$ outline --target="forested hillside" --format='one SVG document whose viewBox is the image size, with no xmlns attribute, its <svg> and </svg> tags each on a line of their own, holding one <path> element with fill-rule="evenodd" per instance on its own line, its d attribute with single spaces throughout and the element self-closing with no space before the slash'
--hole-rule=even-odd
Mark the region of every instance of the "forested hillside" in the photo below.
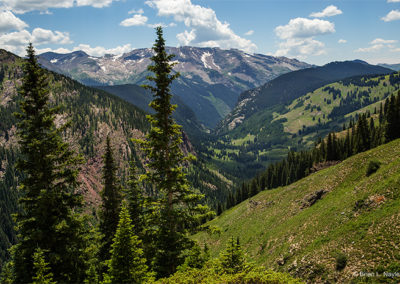
<svg viewBox="0 0 400 284">
<path fill-rule="evenodd" d="M 61 106 L 61 114 L 57 116 L 56 123 L 59 127 L 68 121 L 72 124 L 64 134 L 64 138 L 71 144 L 73 148 L 84 156 L 85 162 L 80 173 L 79 178 L 81 185 L 80 189 L 84 195 L 87 207 L 94 212 L 100 201 L 99 193 L 102 187 L 102 156 L 105 150 L 105 139 L 108 135 L 112 142 L 118 167 L 118 175 L 124 183 L 128 174 L 129 160 L 135 160 L 140 172 L 144 171 L 142 164 L 144 159 L 137 146 L 130 139 L 135 138 L 143 138 L 149 127 L 145 112 L 121 99 L 103 91 L 87 87 L 64 76 L 55 73 L 47 72 L 48 79 L 50 83 L 51 104 Z M 18 110 L 18 101 L 22 98 L 17 94 L 22 82 L 22 59 L 4 50 L 0 50 L 0 81 L 1 85 L 0 98 L 0 166 L 1 226 L 0 231 L 1 257 L 2 261 L 8 256 L 7 249 L 16 240 L 11 215 L 17 208 L 16 202 L 18 195 L 16 189 L 22 176 L 16 170 L 14 165 L 19 155 L 17 148 L 16 125 L 17 120 L 12 114 Z M 212 206 L 216 206 L 218 200 L 224 197 L 231 186 L 230 180 L 217 171 L 210 171 L 199 159 L 188 169 L 190 182 L 198 189 L 207 194 L 207 200 Z M 184 152 L 196 155 L 196 151 L 186 135 L 184 135 Z"/>
<path fill-rule="evenodd" d="M 245 119 L 240 125 L 224 134 L 218 135 L 203 144 L 208 158 L 221 167 L 244 178 L 250 178 L 269 164 L 283 159 L 290 150 L 301 150 L 311 148 L 318 138 L 325 137 L 329 132 L 340 130 L 352 120 L 356 121 L 358 114 L 368 111 L 372 114 L 379 112 L 386 98 L 392 94 L 396 94 L 400 87 L 400 73 L 394 73 L 389 75 L 372 76 L 360 76 L 348 78 L 323 86 L 286 103 L 264 108 L 264 109 Z"/>
</svg>

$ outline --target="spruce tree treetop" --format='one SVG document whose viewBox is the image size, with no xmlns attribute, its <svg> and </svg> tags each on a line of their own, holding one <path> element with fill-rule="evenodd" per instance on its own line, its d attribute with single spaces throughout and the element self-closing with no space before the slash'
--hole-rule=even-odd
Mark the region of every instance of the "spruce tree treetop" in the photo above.
<svg viewBox="0 0 400 284">
<path fill-rule="evenodd" d="M 120 207 L 122 196 L 121 187 L 117 179 L 116 173 L 117 169 L 113 155 L 110 138 L 107 135 L 105 153 L 103 157 L 104 162 L 103 169 L 103 175 L 104 187 L 101 192 L 102 202 L 100 213 L 100 231 L 102 234 L 102 246 L 100 250 L 100 258 L 102 262 L 109 259 L 112 240 L 118 225 Z"/>
<path fill-rule="evenodd" d="M 148 272 L 148 268 L 146 264 L 146 261 L 143 256 L 143 252 L 141 248 L 141 242 L 136 235 L 134 235 L 133 227 L 126 204 L 125 201 L 122 205 L 119 217 L 119 221 L 111 249 L 111 259 L 109 263 L 109 270 L 108 275 L 112 283 L 144 283 L 151 278 L 151 274 Z"/>
<path fill-rule="evenodd" d="M 153 223 L 157 226 L 156 249 L 154 263 L 159 276 L 168 276 L 176 271 L 176 267 L 183 262 L 182 251 L 190 248 L 193 244 L 188 235 L 189 233 L 198 229 L 202 221 L 213 215 L 207 206 L 199 204 L 204 197 L 190 187 L 183 167 L 193 156 L 185 157 L 180 147 L 182 143 L 182 137 L 181 126 L 175 123 L 172 114 L 177 106 L 171 104 L 170 84 L 178 77 L 179 73 L 171 74 L 173 65 L 170 61 L 174 55 L 167 55 L 163 36 L 162 27 L 156 28 L 157 38 L 153 47 L 155 54 L 151 59 L 154 64 L 147 68 L 155 75 L 147 77 L 152 84 L 143 86 L 151 90 L 154 98 L 150 105 L 155 110 L 155 114 L 147 116 L 151 124 L 151 129 L 145 140 L 140 142 L 148 160 L 148 170 L 142 178 L 154 188 L 157 208 L 153 217 Z"/>
</svg>

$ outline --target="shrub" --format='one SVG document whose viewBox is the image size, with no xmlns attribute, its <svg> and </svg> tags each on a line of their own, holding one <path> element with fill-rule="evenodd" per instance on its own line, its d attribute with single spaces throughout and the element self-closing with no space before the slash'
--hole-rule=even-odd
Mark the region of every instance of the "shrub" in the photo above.
<svg viewBox="0 0 400 284">
<path fill-rule="evenodd" d="M 346 267 L 347 263 L 347 257 L 346 255 L 342 253 L 338 253 L 336 257 L 336 270 L 340 271 L 344 269 Z"/>
<path fill-rule="evenodd" d="M 369 176 L 376 172 L 380 167 L 381 163 L 379 161 L 375 160 L 371 160 L 368 165 L 366 173 L 366 176 Z"/>
</svg>

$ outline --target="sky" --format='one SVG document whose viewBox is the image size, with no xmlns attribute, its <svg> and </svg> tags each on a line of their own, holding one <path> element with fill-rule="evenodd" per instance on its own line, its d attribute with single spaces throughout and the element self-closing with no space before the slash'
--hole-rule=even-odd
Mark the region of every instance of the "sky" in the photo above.
<svg viewBox="0 0 400 284">
<path fill-rule="evenodd" d="M 106 54 L 121 54 L 137 48 L 148 48 L 153 45 L 155 37 L 155 27 L 159 25 L 163 26 L 167 46 L 182 46 L 219 47 L 225 49 L 236 48 L 247 52 L 294 58 L 313 64 L 321 65 L 334 61 L 361 59 L 373 64 L 384 63 L 400 63 L 400 0 L 210 0 L 0 0 L 0 47 L 22 56 L 28 43 L 32 42 L 38 54 L 48 51 L 66 53 L 77 50 L 82 50 L 93 56 L 102 56 Z"/>
</svg>

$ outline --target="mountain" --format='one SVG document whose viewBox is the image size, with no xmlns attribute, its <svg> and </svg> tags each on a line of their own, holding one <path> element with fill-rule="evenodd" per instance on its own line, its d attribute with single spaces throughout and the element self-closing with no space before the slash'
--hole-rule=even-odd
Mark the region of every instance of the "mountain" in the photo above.
<svg viewBox="0 0 400 284">
<path fill-rule="evenodd" d="M 79 191 L 84 195 L 86 209 L 95 212 L 100 200 L 99 192 L 102 188 L 102 174 L 103 158 L 106 136 L 110 137 L 118 170 L 118 175 L 124 185 L 130 160 L 135 159 L 140 172 L 144 171 L 143 164 L 146 158 L 137 146 L 132 142 L 132 138 L 143 138 L 150 126 L 146 118 L 146 112 L 118 97 L 101 90 L 89 87 L 67 77 L 50 71 L 45 71 L 49 81 L 50 97 L 50 103 L 59 105 L 61 109 L 55 120 L 57 127 L 70 120 L 71 124 L 66 130 L 64 138 L 71 146 L 73 150 L 83 155 L 85 162 L 82 167 L 78 178 L 81 184 Z M 7 250 L 16 239 L 13 220 L 10 215 L 18 209 L 17 203 L 18 195 L 17 188 L 21 175 L 15 168 L 15 163 L 19 156 L 16 129 L 17 120 L 12 114 L 18 110 L 19 95 L 17 90 L 22 83 L 22 71 L 23 59 L 0 48 L 0 221 L 0 263 L 9 256 Z M 229 177 L 225 176 L 223 172 L 209 169 L 200 159 L 187 168 L 188 178 L 192 185 L 207 196 L 207 203 L 213 206 L 231 190 L 232 184 Z M 183 151 L 198 156 L 197 152 L 187 135 L 183 132 Z"/>
<path fill-rule="evenodd" d="M 236 176 L 246 179 L 253 177 L 256 173 L 261 171 L 269 164 L 283 159 L 289 150 L 300 150 L 310 148 L 321 137 L 325 136 L 332 131 L 337 131 L 343 128 L 343 124 L 355 119 L 358 113 L 368 111 L 372 113 L 379 109 L 385 98 L 392 94 L 396 94 L 400 88 L 400 73 L 393 73 L 389 75 L 373 75 L 352 77 L 322 86 L 297 98 L 285 103 L 268 106 L 245 119 L 234 128 L 203 142 L 207 159 L 214 164 Z"/>
<path fill-rule="evenodd" d="M 383 64 L 378 64 L 378 65 L 383 67 L 386 68 L 391 69 L 395 71 L 400 71 L 400 64 L 385 64 L 381 63 Z"/>
<path fill-rule="evenodd" d="M 103 90 L 109 93 L 119 97 L 132 104 L 144 110 L 149 113 L 153 113 L 153 109 L 149 105 L 149 104 L 153 98 L 152 94 L 150 92 L 139 86 L 134 84 L 123 84 L 125 85 L 101 86 L 96 86 L 96 88 Z M 197 119 L 193 111 L 187 106 L 186 106 L 178 96 L 172 96 L 172 103 L 177 105 L 177 108 L 173 115 L 176 120 L 178 124 L 182 125 L 184 130 L 189 134 L 193 136 L 200 135 L 204 130 L 204 128 Z"/>
<path fill-rule="evenodd" d="M 320 67 L 309 68 L 292 72 L 282 75 L 275 79 L 261 86 L 251 90 L 246 91 L 241 94 L 234 110 L 221 122 L 217 128 L 217 133 L 222 133 L 228 130 L 232 130 L 258 111 L 263 111 L 265 108 L 280 104 L 285 104 L 297 98 L 322 86 L 345 78 L 361 75 L 380 74 L 387 74 L 393 72 L 393 70 L 378 66 L 372 65 L 356 60 L 357 61 L 333 62 Z"/>
<path fill-rule="evenodd" d="M 198 120 L 207 127 L 212 128 L 234 107 L 241 92 L 259 86 L 284 73 L 309 67 L 310 65 L 296 60 L 283 57 L 275 57 L 258 54 L 249 54 L 236 49 L 226 50 L 215 48 L 179 47 L 181 48 L 167 47 L 167 53 L 176 55 L 173 60 L 176 64 L 174 70 L 181 73 L 181 77 L 173 83 L 172 90 L 183 102 L 193 110 Z M 77 51 L 67 54 L 60 54 L 49 52 L 40 55 L 40 63 L 46 68 L 69 76 L 84 84 L 93 86 L 104 85 L 139 84 L 146 83 L 147 67 L 151 62 L 150 58 L 153 54 L 152 49 L 137 49 L 122 55 L 106 55 L 102 57 L 92 57 L 81 51 Z"/>
<path fill-rule="evenodd" d="M 400 260 L 398 245 L 400 241 L 400 139 L 352 157 L 336 165 L 319 171 L 291 185 L 271 190 L 266 190 L 230 209 L 208 224 L 220 227 L 220 234 L 211 235 L 204 233 L 196 235 L 195 239 L 208 245 L 212 256 L 217 256 L 224 248 L 224 244 L 232 237 L 238 237 L 247 254 L 248 259 L 279 271 L 287 272 L 310 283 L 357 283 L 366 281 L 364 273 L 371 273 L 373 283 L 398 283 L 398 277 L 391 278 L 389 273 L 398 273 Z M 366 174 L 368 165 L 371 160 L 378 160 L 381 164 L 380 168 L 370 176 Z"/>
</svg>

